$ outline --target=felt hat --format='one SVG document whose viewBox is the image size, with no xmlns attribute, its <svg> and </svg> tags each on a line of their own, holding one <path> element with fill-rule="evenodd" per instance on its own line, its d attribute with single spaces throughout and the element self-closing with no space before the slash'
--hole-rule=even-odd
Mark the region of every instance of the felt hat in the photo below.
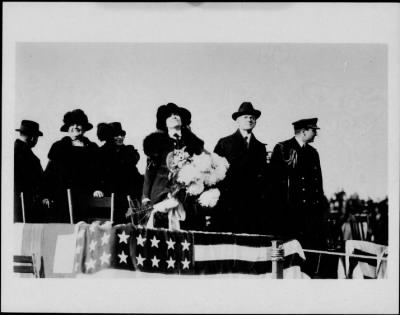
<svg viewBox="0 0 400 315">
<path fill-rule="evenodd" d="M 64 116 L 63 120 L 64 124 L 60 129 L 61 131 L 66 132 L 67 132 L 69 127 L 74 124 L 76 124 L 81 125 L 84 131 L 92 130 L 93 126 L 90 122 L 89 124 L 87 116 L 82 109 L 76 109 L 74 110 L 66 113 Z"/>
<path fill-rule="evenodd" d="M 24 134 L 31 135 L 43 136 L 43 134 L 39 129 L 39 125 L 37 122 L 29 120 L 22 120 L 21 123 L 20 127 L 17 129 L 15 130 Z"/>
<path fill-rule="evenodd" d="M 233 120 L 235 120 L 239 117 L 243 115 L 254 115 L 256 118 L 257 119 L 260 117 L 261 113 L 261 111 L 254 109 L 252 103 L 250 102 L 243 102 L 239 107 L 238 111 L 233 113 L 232 116 Z"/>
<path fill-rule="evenodd" d="M 190 123 L 191 116 L 190 112 L 184 108 L 180 107 L 173 103 L 168 103 L 168 104 L 160 106 L 157 111 L 156 118 L 157 119 L 156 126 L 157 129 L 166 131 L 167 127 L 166 126 L 166 119 L 172 115 L 172 114 L 176 114 L 180 116 L 182 121 L 183 125 L 187 124 L 188 120 Z"/>
<path fill-rule="evenodd" d="M 120 122 L 113 122 L 109 124 L 111 128 L 114 137 L 115 136 L 121 135 L 124 136 L 126 135 L 126 131 L 122 129 L 122 126 Z"/>
</svg>

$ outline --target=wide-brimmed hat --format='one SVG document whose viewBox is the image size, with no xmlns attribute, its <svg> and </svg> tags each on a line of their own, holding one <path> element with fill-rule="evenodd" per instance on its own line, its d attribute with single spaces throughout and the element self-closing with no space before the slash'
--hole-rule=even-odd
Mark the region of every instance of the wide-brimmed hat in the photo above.
<svg viewBox="0 0 400 315">
<path fill-rule="evenodd" d="M 90 122 L 89 124 L 87 116 L 82 109 L 77 109 L 70 112 L 67 112 L 64 116 L 63 120 L 64 124 L 60 129 L 61 131 L 66 132 L 67 132 L 69 127 L 74 124 L 76 124 L 81 125 L 84 131 L 92 130 L 93 126 Z"/>
<path fill-rule="evenodd" d="M 234 112 L 232 115 L 233 120 L 235 120 L 239 117 L 243 115 L 254 115 L 256 118 L 257 120 L 260 116 L 261 115 L 261 111 L 254 109 L 252 103 L 250 102 L 243 102 L 240 106 L 237 112 Z"/>
<path fill-rule="evenodd" d="M 14 129 L 24 134 L 38 136 L 43 136 L 43 134 L 39 129 L 39 125 L 37 122 L 29 120 L 22 120 L 19 129 Z"/>
<path fill-rule="evenodd" d="M 308 119 L 303 119 L 293 122 L 292 125 L 293 125 L 295 130 L 306 128 L 305 129 L 313 128 L 311 129 L 320 129 L 317 125 L 318 118 L 306 118 Z"/>
<path fill-rule="evenodd" d="M 191 112 L 187 109 L 183 107 L 180 107 L 182 112 L 182 123 L 183 125 L 188 126 L 191 124 Z"/>
<path fill-rule="evenodd" d="M 173 103 L 169 103 L 165 105 L 162 105 L 158 108 L 156 116 L 157 121 L 156 124 L 156 128 L 160 130 L 165 130 L 167 129 L 166 124 L 166 119 L 172 115 L 170 114 L 176 114 L 180 116 L 183 125 L 187 125 L 190 121 L 191 117 L 191 113 L 187 110 L 181 107 L 180 107 Z"/>
<path fill-rule="evenodd" d="M 109 124 L 111 128 L 114 137 L 115 136 L 121 135 L 125 136 L 126 135 L 126 131 L 122 129 L 122 126 L 120 122 L 113 122 Z"/>
</svg>

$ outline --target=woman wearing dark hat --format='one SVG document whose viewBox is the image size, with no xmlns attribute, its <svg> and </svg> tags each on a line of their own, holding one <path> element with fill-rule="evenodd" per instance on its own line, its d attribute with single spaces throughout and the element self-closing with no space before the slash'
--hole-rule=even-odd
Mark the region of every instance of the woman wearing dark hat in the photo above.
<svg viewBox="0 0 400 315">
<path fill-rule="evenodd" d="M 169 171 L 166 160 L 168 154 L 175 149 L 180 149 L 184 148 L 189 155 L 200 154 L 204 149 L 204 141 L 198 138 L 195 134 L 190 131 L 189 127 L 191 116 L 189 111 L 172 103 L 168 103 L 159 107 L 157 111 L 157 121 L 156 126 L 158 131 L 152 133 L 145 138 L 143 142 L 143 148 L 147 158 L 147 165 L 144 179 L 142 201 L 144 204 L 148 203 L 155 204 L 165 199 L 170 191 Z M 186 213 L 186 220 L 182 222 L 181 227 L 184 229 L 191 229 L 202 230 L 205 226 L 205 217 L 198 211 L 194 202 L 189 198 L 184 206 Z"/>
<path fill-rule="evenodd" d="M 127 222 L 125 215 L 129 207 L 127 196 L 129 195 L 132 200 L 140 200 L 143 183 L 143 175 L 140 174 L 136 166 L 140 158 L 138 151 L 131 145 L 125 145 L 124 141 L 126 133 L 123 129 L 120 122 L 114 122 L 110 123 L 100 123 L 97 127 L 97 135 L 100 141 L 106 141 L 99 149 L 99 180 L 96 186 L 95 197 L 102 197 L 103 193 L 107 196 L 114 192 L 115 200 L 115 205 L 114 222 L 118 224 Z"/>
<path fill-rule="evenodd" d="M 60 130 L 69 134 L 53 144 L 48 154 L 49 162 L 45 170 L 44 177 L 44 196 L 43 203 L 50 209 L 49 217 L 49 221 L 62 223 L 69 222 L 69 211 L 67 195 L 67 189 L 71 190 L 73 209 L 73 217 L 74 223 L 87 220 L 87 210 L 86 204 L 87 200 L 93 193 L 95 187 L 96 177 L 96 154 L 98 149 L 97 145 L 84 136 L 85 132 L 93 128 L 86 115 L 80 108 L 64 114 L 64 123 Z"/>
</svg>

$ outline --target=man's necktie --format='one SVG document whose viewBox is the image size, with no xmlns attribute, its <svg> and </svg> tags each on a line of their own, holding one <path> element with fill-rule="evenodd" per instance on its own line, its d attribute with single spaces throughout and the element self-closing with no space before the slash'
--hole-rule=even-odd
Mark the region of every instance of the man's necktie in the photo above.
<svg viewBox="0 0 400 315">
<path fill-rule="evenodd" d="M 248 136 L 246 136 L 245 139 L 246 144 L 246 148 L 249 149 L 250 141 L 250 135 Z"/>
</svg>

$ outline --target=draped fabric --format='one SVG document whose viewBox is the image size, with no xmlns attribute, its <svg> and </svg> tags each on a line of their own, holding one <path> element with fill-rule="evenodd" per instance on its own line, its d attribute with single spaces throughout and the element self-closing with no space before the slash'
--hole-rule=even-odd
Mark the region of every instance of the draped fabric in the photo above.
<svg viewBox="0 0 400 315">
<path fill-rule="evenodd" d="M 65 224 L 14 224 L 16 245 L 15 254 L 30 255 L 35 252 L 35 257 L 42 258 L 45 278 L 83 278 L 110 277 L 115 278 L 124 277 L 144 278 L 205 277 L 257 277 L 272 278 L 272 246 L 270 237 L 261 235 L 182 231 L 172 231 L 164 229 L 152 229 L 140 228 L 130 224 L 122 224 L 113 226 L 108 222 L 101 225 L 97 222 L 90 224 L 82 222 L 75 225 Z M 305 257 L 302 249 L 298 241 L 292 240 L 283 244 L 284 253 L 283 278 L 307 278 L 302 269 Z"/>
<path fill-rule="evenodd" d="M 345 260 L 346 276 L 347 278 L 360 279 L 388 279 L 387 266 L 388 249 L 387 246 L 365 241 L 351 240 L 347 240 L 345 246 L 347 255 Z M 365 258 L 359 257 L 351 257 L 352 254 L 357 255 L 366 256 Z"/>
<path fill-rule="evenodd" d="M 134 271 L 128 276 L 133 277 L 144 277 L 153 274 L 177 275 L 186 276 L 228 274 L 244 274 L 266 276 L 271 276 L 271 249 L 271 238 L 267 236 L 242 234 L 198 232 L 184 231 L 172 231 L 164 229 L 153 229 L 139 228 L 129 224 L 111 227 L 110 225 L 99 225 L 94 223 L 90 225 L 81 225 L 78 234 L 74 268 L 77 274 L 110 275 L 118 277 L 116 270 L 122 271 L 120 275 L 127 275 L 127 270 Z M 284 268 L 287 274 L 294 278 L 301 278 L 306 276 L 301 272 L 301 267 L 304 257 L 300 244 L 294 240 L 284 244 L 285 254 L 285 261 Z M 112 273 L 106 271 L 113 268 Z"/>
<path fill-rule="evenodd" d="M 30 256 L 34 254 L 35 260 L 35 264 L 39 270 L 44 270 L 44 277 L 49 278 L 66 278 L 75 277 L 72 271 L 73 261 L 73 256 L 75 249 L 76 234 L 75 231 L 79 225 L 64 224 L 30 224 L 16 223 L 14 226 L 14 255 L 23 255 Z M 26 277 L 29 275 L 20 274 L 19 277 Z"/>
</svg>

